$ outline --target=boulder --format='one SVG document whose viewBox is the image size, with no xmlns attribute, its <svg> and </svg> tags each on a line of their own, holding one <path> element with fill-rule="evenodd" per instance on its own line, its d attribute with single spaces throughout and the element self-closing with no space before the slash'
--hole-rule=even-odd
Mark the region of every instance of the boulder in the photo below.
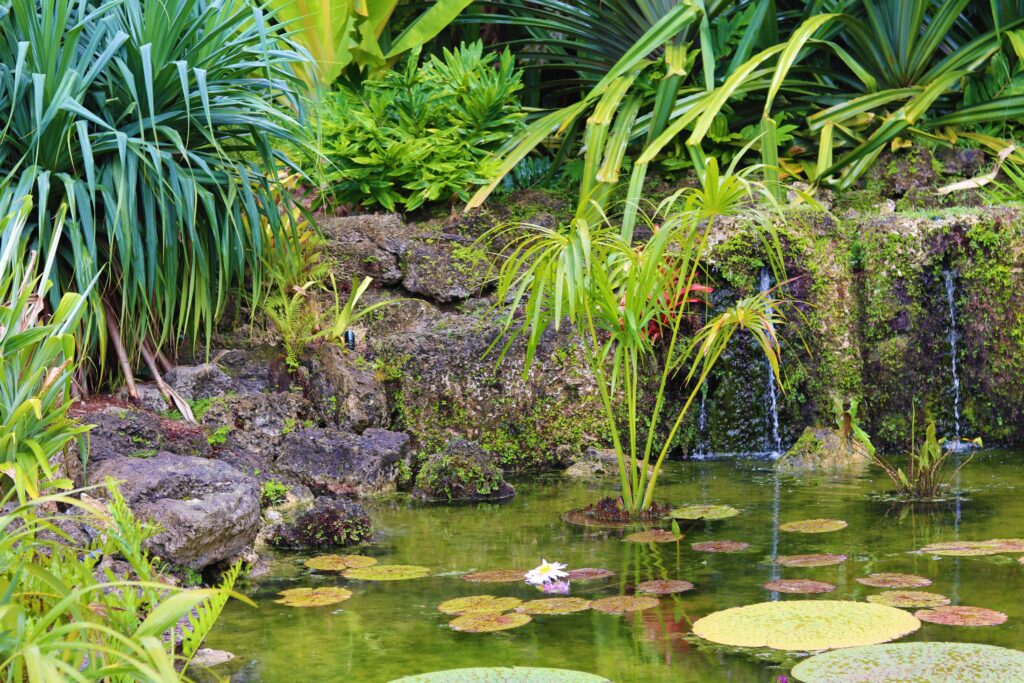
<svg viewBox="0 0 1024 683">
<path fill-rule="evenodd" d="M 311 349 L 307 361 L 309 372 L 306 395 L 317 418 L 325 424 L 336 425 L 345 430 L 359 433 L 371 427 L 387 427 L 390 420 L 390 412 L 386 392 L 375 371 L 366 361 L 334 344 L 322 344 Z"/>
<path fill-rule="evenodd" d="M 399 257 L 405 248 L 408 228 L 397 214 L 370 214 L 344 217 L 330 217 L 320 221 L 319 225 L 327 240 L 328 252 L 335 262 L 334 274 L 341 283 L 367 276 L 372 277 L 378 285 L 396 285 L 402 280 L 402 272 L 399 267 Z"/>
<path fill-rule="evenodd" d="M 353 545 L 370 539 L 372 535 L 372 527 L 368 514 L 358 502 L 344 497 L 324 496 L 316 499 L 309 509 L 297 515 L 292 522 L 276 525 L 267 530 L 266 537 L 269 544 L 279 548 L 320 550 Z"/>
<path fill-rule="evenodd" d="M 491 266 L 486 253 L 475 246 L 471 238 L 454 235 L 442 234 L 436 237 L 414 240 L 409 243 L 403 254 L 401 264 L 404 288 L 441 304 L 462 301 L 482 293 Z"/>
<path fill-rule="evenodd" d="M 360 435 L 331 428 L 303 428 L 287 434 L 280 444 L 280 454 L 273 465 L 273 471 L 287 482 L 308 486 L 315 494 L 326 495 L 352 494 L 367 495 L 394 490 L 400 462 L 406 461 L 411 454 L 410 437 L 404 433 L 375 428 L 368 428 Z"/>
<path fill-rule="evenodd" d="M 502 470 L 494 464 L 492 455 L 474 442 L 456 437 L 448 443 L 442 452 L 429 456 L 421 467 L 417 475 L 413 495 L 418 498 L 432 502 L 477 501 L 493 501 L 511 498 L 515 492 L 514 488 L 505 481 Z"/>
<path fill-rule="evenodd" d="M 796 442 L 776 463 L 776 467 L 783 469 L 818 470 L 829 470 L 855 468 L 866 466 L 870 461 L 870 455 L 861 443 L 845 437 L 837 428 L 807 427 Z"/>
<path fill-rule="evenodd" d="M 76 406 L 73 415 L 83 423 L 94 425 L 90 433 L 89 468 L 95 467 L 99 463 L 112 457 L 149 458 L 161 451 L 167 451 L 182 455 L 210 457 L 212 449 L 202 428 L 196 425 L 163 417 L 151 411 L 103 400 L 92 400 Z"/>
<path fill-rule="evenodd" d="M 178 366 L 173 368 L 163 376 L 165 380 L 182 398 L 192 401 L 217 397 L 234 390 L 232 378 L 216 365 L 207 363 L 193 366 Z"/>
<path fill-rule="evenodd" d="M 138 517 L 154 521 L 163 530 L 146 543 L 153 554 L 169 562 L 198 570 L 239 555 L 254 541 L 260 522 L 259 486 L 257 481 L 223 462 L 162 452 L 150 458 L 110 457 L 89 468 L 89 484 L 99 484 L 110 478 L 121 482 L 120 489 L 128 504 Z"/>
</svg>

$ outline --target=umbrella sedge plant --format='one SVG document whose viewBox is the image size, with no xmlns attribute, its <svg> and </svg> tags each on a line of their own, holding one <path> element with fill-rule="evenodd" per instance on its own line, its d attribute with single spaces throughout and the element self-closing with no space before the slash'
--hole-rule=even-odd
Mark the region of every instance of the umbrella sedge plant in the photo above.
<svg viewBox="0 0 1024 683">
<path fill-rule="evenodd" d="M 606 423 L 617 458 L 621 491 L 621 508 L 632 518 L 644 517 L 655 502 L 656 483 L 674 439 L 703 384 L 731 341 L 744 331 L 756 340 L 777 378 L 780 372 L 780 348 L 776 330 L 783 321 L 778 292 L 758 293 L 738 301 L 701 324 L 704 300 L 709 235 L 734 220 L 751 221 L 756 227 L 777 277 L 782 275 L 781 249 L 769 215 L 757 207 L 773 200 L 770 190 L 748 177 L 761 170 L 755 166 L 736 172 L 734 165 L 722 174 L 715 159 L 707 159 L 703 187 L 680 190 L 640 217 L 651 230 L 651 238 L 636 245 L 606 215 L 597 223 L 578 217 L 565 229 L 530 226 L 504 228 L 508 232 L 524 230 L 511 244 L 497 272 L 497 301 L 506 303 L 502 333 L 492 346 L 502 359 L 516 339 L 525 339 L 527 373 L 546 329 L 570 324 L 578 331 L 589 367 L 595 379 Z M 651 413 L 640 416 L 643 372 L 654 366 L 658 379 Z M 680 408 L 669 407 L 668 390 L 679 382 L 684 388 L 685 400 Z M 626 423 L 619 422 L 620 406 L 625 407 Z M 657 426 L 668 425 L 667 435 L 660 435 Z"/>
</svg>

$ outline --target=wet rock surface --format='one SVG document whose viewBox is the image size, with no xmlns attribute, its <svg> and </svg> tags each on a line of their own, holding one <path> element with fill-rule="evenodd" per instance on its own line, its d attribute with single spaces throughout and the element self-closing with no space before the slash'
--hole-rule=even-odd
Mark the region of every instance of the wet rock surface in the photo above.
<svg viewBox="0 0 1024 683">
<path fill-rule="evenodd" d="M 493 501 L 511 498 L 515 492 L 514 488 L 505 481 L 502 470 L 494 464 L 491 454 L 474 442 L 457 438 L 450 441 L 441 452 L 428 456 L 421 466 L 416 479 L 413 495 L 422 500 L 433 502 Z"/>
<path fill-rule="evenodd" d="M 266 539 L 271 546 L 288 549 L 327 549 L 352 545 L 369 540 L 372 536 L 372 525 L 369 517 L 364 508 L 357 502 L 347 497 L 324 496 L 316 499 L 311 507 L 295 516 L 292 521 L 275 525 L 264 531 Z"/>
<path fill-rule="evenodd" d="M 273 470 L 287 482 L 305 485 L 316 494 L 342 495 L 366 495 L 394 490 L 400 463 L 405 462 L 411 454 L 410 438 L 407 434 L 374 428 L 368 429 L 359 435 L 336 429 L 308 428 L 287 434 L 280 444 L 280 454 L 273 464 Z"/>
</svg>

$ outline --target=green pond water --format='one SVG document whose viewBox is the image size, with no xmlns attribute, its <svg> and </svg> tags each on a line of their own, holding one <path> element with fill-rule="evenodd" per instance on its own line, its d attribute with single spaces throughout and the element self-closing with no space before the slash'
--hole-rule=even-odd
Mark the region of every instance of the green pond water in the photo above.
<svg viewBox="0 0 1024 683">
<path fill-rule="evenodd" d="M 846 476 L 776 475 L 767 462 L 736 460 L 670 463 L 662 477 L 659 499 L 674 504 L 719 503 L 737 506 L 743 514 L 722 521 L 681 525 L 687 537 L 679 543 L 642 546 L 621 541 L 623 532 L 564 524 L 561 515 L 614 492 L 614 483 L 583 483 L 556 476 L 517 483 L 517 496 L 507 503 L 463 506 L 427 506 L 400 499 L 374 503 L 370 507 L 380 542 L 351 551 L 374 555 L 381 563 L 426 565 L 435 572 L 431 578 L 399 582 L 360 582 L 308 570 L 301 564 L 307 556 L 280 554 L 273 558 L 271 575 L 256 582 L 252 596 L 259 608 L 230 604 L 206 645 L 238 654 L 231 680 L 273 683 L 342 681 L 384 683 L 404 675 L 470 666 L 538 666 L 574 669 L 600 674 L 618 683 L 702 681 L 776 681 L 796 660 L 765 652 L 724 651 L 689 635 L 691 622 L 716 610 L 769 600 L 836 599 L 860 600 L 881 590 L 857 584 L 855 578 L 874 572 L 914 573 L 934 580 L 929 590 L 949 596 L 954 603 L 1002 610 L 1010 619 L 997 627 L 957 627 L 926 624 L 908 640 L 979 642 L 1024 649 L 1024 567 L 1011 555 L 953 558 L 908 553 L 936 541 L 1024 537 L 1024 454 L 992 451 L 979 454 L 960 476 L 967 500 L 930 509 L 902 509 L 869 499 L 869 493 L 886 491 L 887 482 L 879 470 Z M 634 583 L 653 578 L 681 578 L 696 583 L 696 590 L 661 600 L 660 608 L 621 617 L 590 611 L 564 616 L 540 616 L 521 628 L 498 633 L 472 634 L 451 631 L 436 604 L 454 597 L 483 594 L 534 599 L 542 597 L 534 588 L 517 584 L 472 584 L 457 577 L 471 570 L 535 567 L 544 558 L 577 567 L 603 567 L 617 572 L 610 580 L 572 584 L 572 595 L 593 598 L 630 593 Z M 302 609 L 275 604 L 276 593 L 288 587 L 346 585 L 355 595 L 336 606 Z M 820 596 L 778 595 L 760 585 L 779 577 L 817 579 L 837 584 L 836 592 Z M 769 562 L 773 554 L 842 553 L 850 557 L 842 565 L 818 568 L 781 568 Z M 847 520 L 848 529 L 824 534 L 778 533 L 778 523 L 824 517 Z M 692 542 L 728 539 L 751 543 L 749 550 L 734 554 L 700 553 L 690 548 Z"/>
</svg>

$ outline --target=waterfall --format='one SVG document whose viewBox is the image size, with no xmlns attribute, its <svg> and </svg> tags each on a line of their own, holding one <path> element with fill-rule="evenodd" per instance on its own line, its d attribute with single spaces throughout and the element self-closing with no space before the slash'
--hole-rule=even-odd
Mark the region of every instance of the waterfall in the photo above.
<svg viewBox="0 0 1024 683">
<path fill-rule="evenodd" d="M 706 398 L 708 393 L 706 384 L 702 388 L 699 413 L 697 426 L 698 428 L 698 443 L 696 452 L 693 457 L 696 459 L 704 459 L 709 455 L 710 447 L 707 435 L 707 415 Z"/>
<path fill-rule="evenodd" d="M 782 454 L 782 445 L 780 431 L 778 408 L 778 389 L 775 376 L 771 365 L 767 363 L 767 393 L 769 405 L 769 418 L 771 430 L 771 436 L 768 448 L 772 459 L 778 459 Z M 767 268 L 762 268 L 760 276 L 760 293 L 768 293 L 771 288 L 771 274 Z M 770 307 L 767 312 L 773 312 Z"/>
<path fill-rule="evenodd" d="M 960 411 L 961 396 L 957 362 L 957 351 L 958 333 L 956 321 L 954 272 L 946 268 L 944 272 L 945 285 L 949 317 L 949 326 L 948 339 L 951 355 L 951 370 L 953 401 L 954 427 L 954 440 L 958 442 L 961 434 Z"/>
</svg>

